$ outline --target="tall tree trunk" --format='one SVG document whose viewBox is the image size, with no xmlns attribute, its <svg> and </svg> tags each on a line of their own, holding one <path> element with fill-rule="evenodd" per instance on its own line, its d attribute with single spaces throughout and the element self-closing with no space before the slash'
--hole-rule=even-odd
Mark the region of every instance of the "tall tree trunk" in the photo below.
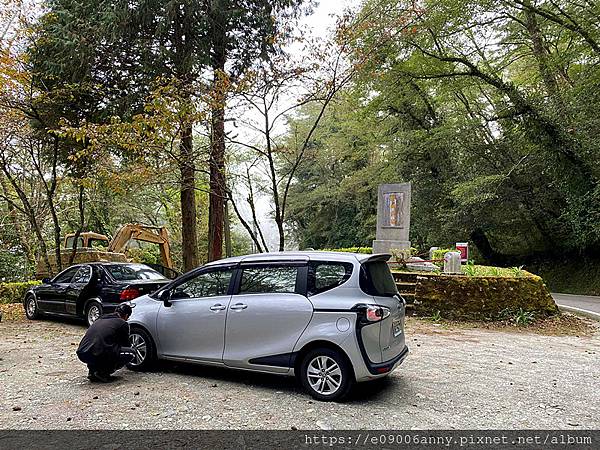
<svg viewBox="0 0 600 450">
<path fill-rule="evenodd" d="M 224 218 L 224 229 L 225 247 L 225 251 L 226 257 L 231 257 L 232 255 L 231 227 L 228 204 L 227 198 L 225 201 Z"/>
<path fill-rule="evenodd" d="M 195 268 L 199 265 L 198 253 L 197 232 L 195 184 L 195 165 L 193 157 L 192 124 L 186 124 L 182 130 L 180 149 L 181 161 L 180 166 L 181 178 L 180 195 L 182 222 L 182 254 L 184 270 L 186 272 Z"/>
<path fill-rule="evenodd" d="M 28 266 L 35 266 L 35 255 L 30 242 L 18 216 L 18 209 L 10 198 L 10 193 L 4 177 L 0 175 L 0 182 L 6 202 L 8 213 L 10 219 L 16 235 L 17 235 L 21 246 L 25 252 L 27 258 Z"/>
<path fill-rule="evenodd" d="M 563 110 L 563 104 L 560 89 L 557 81 L 556 72 L 549 59 L 549 53 L 543 41 L 542 33 L 540 29 L 536 14 L 530 9 L 525 9 L 526 25 L 532 44 L 532 51 L 537 63 L 539 72 L 541 76 L 547 93 L 558 114 Z M 531 7 L 530 0 L 525 0 L 524 3 L 528 8 Z"/>
<path fill-rule="evenodd" d="M 68 265 L 73 265 L 77 252 L 78 246 L 78 241 L 79 237 L 85 226 L 85 204 L 84 197 L 85 189 L 82 183 L 79 187 L 78 202 L 79 220 L 79 224 L 74 236 L 73 241 L 73 248 L 70 254 L 69 259 Z M 59 259 L 60 257 L 60 251 L 59 254 Z"/>
<path fill-rule="evenodd" d="M 209 235 L 208 260 L 213 261 L 222 258 L 224 218 L 224 202 L 226 197 L 225 172 L 225 94 L 223 79 L 225 75 L 227 26 L 222 13 L 222 6 L 220 0 L 214 0 L 211 5 L 212 27 L 211 31 L 213 51 L 212 61 L 213 77 L 213 88 L 212 127 L 211 144 L 209 162 L 210 166 L 209 195 Z"/>
<path fill-rule="evenodd" d="M 37 215 L 25 193 L 20 187 L 8 170 L 5 160 L 2 163 L 2 169 L 6 177 L 19 198 L 23 206 L 22 210 L 27 217 L 34 232 L 38 240 L 38 244 L 40 249 L 40 257 L 44 262 L 46 269 L 49 274 L 53 274 L 53 270 L 49 260 L 47 248 L 40 225 L 37 219 Z"/>
<path fill-rule="evenodd" d="M 209 215 L 209 239 L 208 260 L 213 261 L 221 258 L 223 242 L 225 179 L 224 172 L 224 155 L 225 151 L 224 138 L 225 134 L 224 127 L 224 107 L 218 107 L 213 110 L 212 117 L 212 137 L 210 157 L 210 172 Z"/>
</svg>

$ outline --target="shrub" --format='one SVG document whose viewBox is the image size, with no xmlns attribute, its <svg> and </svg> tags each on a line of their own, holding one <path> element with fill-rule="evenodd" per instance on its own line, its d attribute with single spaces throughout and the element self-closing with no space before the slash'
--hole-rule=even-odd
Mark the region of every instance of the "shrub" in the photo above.
<svg viewBox="0 0 600 450">
<path fill-rule="evenodd" d="M 450 249 L 446 248 L 447 249 L 438 249 L 434 251 L 433 250 L 432 259 L 435 260 L 442 260 L 434 262 L 434 264 L 439 265 L 437 266 L 443 267 L 443 263 L 444 255 L 448 252 L 455 252 L 458 250 L 454 249 Z"/>
<path fill-rule="evenodd" d="M 13 303 L 18 303 L 23 302 L 26 291 L 31 287 L 41 283 L 38 281 L 28 281 L 25 282 L 0 283 L 0 303 L 4 304 Z"/>
<path fill-rule="evenodd" d="M 147 264 L 160 264 L 161 262 L 158 246 L 148 246 L 144 248 L 129 248 L 127 251 L 127 255 L 129 259 L 133 262 Z"/>
<path fill-rule="evenodd" d="M 469 261 L 468 263 L 462 266 L 462 270 L 463 274 L 469 277 L 494 277 L 509 278 L 532 277 L 534 275 L 522 269 L 523 266 L 517 267 L 506 268 L 491 266 L 476 265 Z"/>
<path fill-rule="evenodd" d="M 10 250 L 0 250 L 0 282 L 14 282 L 26 280 L 28 279 L 31 273 L 31 269 L 28 264 L 26 255 L 17 249 L 12 249 Z"/>
<path fill-rule="evenodd" d="M 371 254 L 372 252 L 372 247 L 350 247 L 348 248 L 323 249 L 322 251 L 344 252 L 356 253 L 367 254 Z"/>
</svg>

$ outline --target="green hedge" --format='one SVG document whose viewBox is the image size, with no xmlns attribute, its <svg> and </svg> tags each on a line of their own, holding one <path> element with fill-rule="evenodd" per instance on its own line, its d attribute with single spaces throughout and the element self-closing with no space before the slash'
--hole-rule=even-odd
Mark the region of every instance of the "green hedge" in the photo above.
<svg viewBox="0 0 600 450">
<path fill-rule="evenodd" d="M 28 289 L 32 286 L 40 284 L 40 281 L 28 281 L 26 282 L 20 282 L 0 283 L 0 304 L 21 303 L 24 299 L 25 294 Z"/>
<path fill-rule="evenodd" d="M 440 261 L 436 261 L 434 264 L 438 265 L 440 268 L 443 267 L 443 261 L 444 257 L 447 252 L 457 252 L 456 248 L 452 249 L 444 248 L 439 248 L 441 249 L 434 250 L 432 254 L 432 259 L 435 260 L 442 260 Z"/>
<path fill-rule="evenodd" d="M 541 317 L 558 313 L 558 308 L 541 278 L 524 271 L 523 275 L 516 277 L 478 277 L 443 275 L 418 276 L 415 292 L 415 310 L 418 315 L 425 316 L 439 315 L 443 318 L 452 319 L 483 320 L 501 320 L 520 311 L 530 312 Z"/>
<path fill-rule="evenodd" d="M 347 248 L 324 249 L 322 251 L 344 252 L 355 253 L 368 254 L 372 254 L 372 247 L 351 247 Z"/>
</svg>

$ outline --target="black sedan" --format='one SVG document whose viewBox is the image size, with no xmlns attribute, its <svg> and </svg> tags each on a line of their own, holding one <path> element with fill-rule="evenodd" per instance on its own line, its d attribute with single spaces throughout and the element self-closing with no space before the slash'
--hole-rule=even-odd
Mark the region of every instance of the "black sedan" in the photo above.
<svg viewBox="0 0 600 450">
<path fill-rule="evenodd" d="M 51 279 L 43 279 L 41 285 L 35 286 L 27 291 L 24 300 L 25 315 L 31 320 L 46 314 L 84 318 L 89 326 L 103 314 L 112 312 L 118 304 L 155 291 L 171 281 L 157 271 L 143 264 L 127 263 L 114 263 L 93 262 L 71 266 Z"/>
</svg>

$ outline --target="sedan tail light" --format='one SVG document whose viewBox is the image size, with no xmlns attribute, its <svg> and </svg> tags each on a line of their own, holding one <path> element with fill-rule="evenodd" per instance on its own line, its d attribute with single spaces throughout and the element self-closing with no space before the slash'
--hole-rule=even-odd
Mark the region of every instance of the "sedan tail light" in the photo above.
<svg viewBox="0 0 600 450">
<path fill-rule="evenodd" d="M 132 300 L 140 296 L 140 291 L 136 288 L 131 288 L 129 287 L 127 288 L 121 292 L 120 296 L 120 300 L 123 301 L 127 301 Z"/>
</svg>

